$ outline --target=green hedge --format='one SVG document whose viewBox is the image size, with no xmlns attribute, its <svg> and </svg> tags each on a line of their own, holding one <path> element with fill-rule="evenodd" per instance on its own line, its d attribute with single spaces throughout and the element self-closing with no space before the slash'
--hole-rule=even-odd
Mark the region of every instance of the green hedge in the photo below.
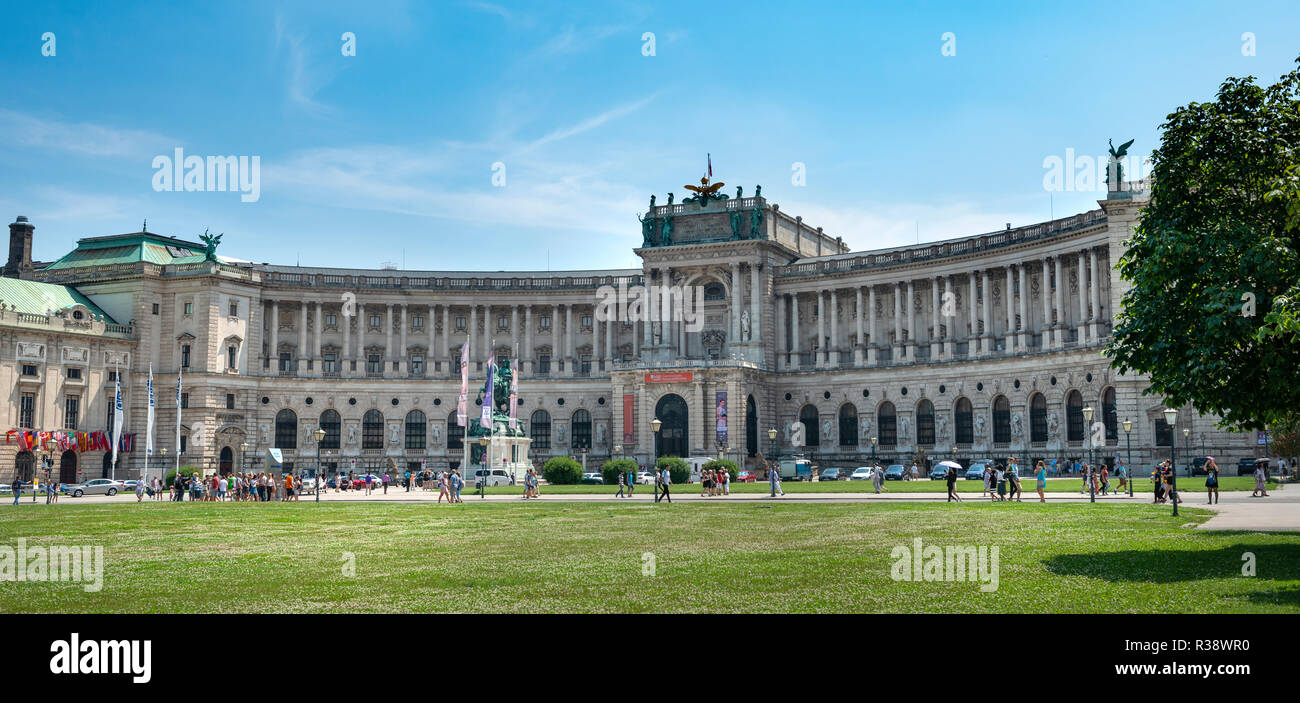
<svg viewBox="0 0 1300 703">
<path fill-rule="evenodd" d="M 601 472 L 603 480 L 606 485 L 618 485 L 618 477 L 620 473 L 626 476 L 629 482 L 634 482 L 636 472 L 640 466 L 634 460 L 623 458 L 607 460 L 602 466 Z"/>
<path fill-rule="evenodd" d="M 726 471 L 730 474 L 731 481 L 736 482 L 738 474 L 738 465 L 734 461 L 723 459 L 716 459 L 706 463 L 702 468 L 703 470 Z"/>
<path fill-rule="evenodd" d="M 668 467 L 672 483 L 675 485 L 688 483 L 690 478 L 690 469 L 688 464 L 680 458 L 673 456 L 659 458 L 655 466 L 660 470 L 666 467 Z"/>
<path fill-rule="evenodd" d="M 180 471 L 187 479 L 195 473 L 202 473 L 197 467 L 191 466 L 181 466 Z M 174 468 L 167 471 L 164 487 L 169 487 L 174 483 L 176 475 L 176 469 Z"/>
<path fill-rule="evenodd" d="M 548 483 L 553 485 L 576 484 L 580 482 L 583 474 L 581 463 L 570 457 L 553 457 L 545 462 L 542 471 L 542 475 Z"/>
</svg>

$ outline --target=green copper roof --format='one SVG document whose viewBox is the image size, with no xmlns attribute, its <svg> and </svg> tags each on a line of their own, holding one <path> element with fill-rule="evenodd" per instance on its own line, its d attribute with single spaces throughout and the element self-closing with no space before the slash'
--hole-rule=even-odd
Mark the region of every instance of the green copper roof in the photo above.
<svg viewBox="0 0 1300 703">
<path fill-rule="evenodd" d="M 18 312 L 36 314 L 46 314 L 48 309 L 61 310 L 80 304 L 96 315 L 103 315 L 106 322 L 110 324 L 117 324 L 114 320 L 86 297 L 72 287 L 6 277 L 0 277 L 0 300 L 7 306 L 16 306 Z"/>
<path fill-rule="evenodd" d="M 202 262 L 205 258 L 203 245 L 183 240 L 147 232 L 81 239 L 73 251 L 46 267 L 50 270 L 146 262 L 162 265 L 170 264 Z"/>
</svg>

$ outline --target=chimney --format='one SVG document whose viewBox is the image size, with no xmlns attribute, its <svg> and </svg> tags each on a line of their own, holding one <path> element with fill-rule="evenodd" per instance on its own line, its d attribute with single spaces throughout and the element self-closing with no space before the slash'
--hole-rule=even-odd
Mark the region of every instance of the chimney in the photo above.
<svg viewBox="0 0 1300 703">
<path fill-rule="evenodd" d="M 10 231 L 9 256 L 2 275 L 6 277 L 31 279 L 34 272 L 32 260 L 32 246 L 34 226 L 29 223 L 27 217 L 19 215 L 15 222 L 9 225 Z"/>
</svg>

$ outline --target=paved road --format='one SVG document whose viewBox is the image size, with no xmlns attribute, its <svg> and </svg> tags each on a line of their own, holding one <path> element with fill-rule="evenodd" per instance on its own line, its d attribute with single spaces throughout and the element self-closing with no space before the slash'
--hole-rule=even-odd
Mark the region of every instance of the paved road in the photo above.
<svg viewBox="0 0 1300 703">
<path fill-rule="evenodd" d="M 1251 498 L 1249 491 L 1222 492 L 1220 504 L 1205 505 L 1205 493 L 1184 493 L 1184 506 L 1214 510 L 1217 515 L 1202 525 L 1199 529 L 1259 531 L 1300 531 L 1300 484 L 1272 491 L 1268 497 Z M 672 492 L 674 502 L 741 503 L 779 502 L 838 503 L 911 502 L 946 502 L 944 493 L 910 493 L 895 491 L 887 493 L 790 493 L 774 499 L 763 493 L 739 493 L 728 496 L 703 497 L 695 490 L 683 485 Z M 321 502 L 407 502 L 436 503 L 437 493 L 414 490 L 391 489 L 387 492 L 326 492 L 321 494 Z M 606 493 L 573 494 L 549 493 L 543 485 L 540 502 L 622 502 L 649 503 L 654 501 L 649 487 L 639 486 L 634 498 L 615 499 L 613 487 Z M 112 498 L 105 496 L 86 496 L 79 499 L 62 497 L 59 504 L 111 503 L 126 504 L 135 503 L 135 495 L 119 495 Z M 522 502 L 520 495 L 489 495 L 484 498 L 465 491 L 462 495 L 466 506 L 481 503 Z M 1142 504 L 1150 502 L 1150 494 L 1138 494 L 1131 498 L 1126 495 L 1097 497 L 1099 503 Z M 1088 502 L 1089 496 L 1074 493 L 1048 493 L 1048 504 Z M 962 496 L 968 501 L 980 501 L 979 495 L 967 493 Z M 1025 493 L 1024 502 L 1036 501 L 1036 494 Z M 25 495 L 21 505 L 31 505 L 30 496 Z M 314 495 L 301 497 L 301 502 L 312 502 Z M 37 498 L 37 505 L 44 505 L 44 494 Z M 7 507 L 10 499 L 6 496 L 0 508 Z"/>
</svg>

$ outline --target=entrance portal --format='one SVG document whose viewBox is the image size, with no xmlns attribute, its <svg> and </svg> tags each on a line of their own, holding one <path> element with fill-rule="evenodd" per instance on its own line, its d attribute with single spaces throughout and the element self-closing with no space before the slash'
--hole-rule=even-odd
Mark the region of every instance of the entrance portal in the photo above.
<svg viewBox="0 0 1300 703">
<path fill-rule="evenodd" d="M 679 395 L 669 394 L 661 398 L 656 405 L 655 415 L 662 424 L 655 442 L 656 457 L 667 456 L 688 457 L 688 435 L 689 421 L 687 404 Z"/>
</svg>

